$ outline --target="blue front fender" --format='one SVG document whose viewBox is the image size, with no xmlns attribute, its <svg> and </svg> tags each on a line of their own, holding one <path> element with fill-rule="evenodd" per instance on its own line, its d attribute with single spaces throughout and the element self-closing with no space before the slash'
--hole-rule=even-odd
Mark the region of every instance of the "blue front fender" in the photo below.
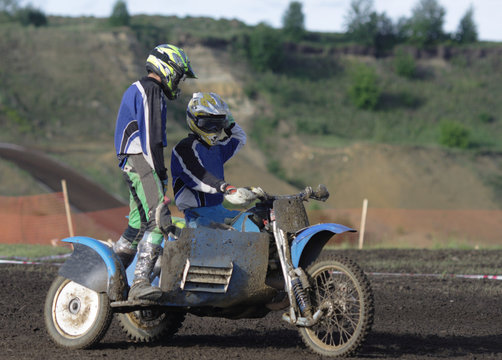
<svg viewBox="0 0 502 360">
<path fill-rule="evenodd" d="M 126 298 L 127 288 L 126 274 L 123 266 L 113 251 L 111 247 L 100 241 L 89 237 L 77 236 L 61 240 L 73 244 L 74 250 L 72 254 L 59 270 L 59 275 L 76 282 L 97 292 L 106 292 L 111 300 L 122 300 Z"/>
<path fill-rule="evenodd" d="M 330 238 L 334 235 L 346 232 L 353 232 L 357 231 L 343 225 L 332 223 L 323 223 L 321 224 L 314 225 L 302 230 L 298 233 L 292 243 L 291 250 L 291 254 L 293 265 L 295 268 L 303 264 L 309 264 L 311 260 L 315 259 L 319 254 L 324 246 Z"/>
</svg>

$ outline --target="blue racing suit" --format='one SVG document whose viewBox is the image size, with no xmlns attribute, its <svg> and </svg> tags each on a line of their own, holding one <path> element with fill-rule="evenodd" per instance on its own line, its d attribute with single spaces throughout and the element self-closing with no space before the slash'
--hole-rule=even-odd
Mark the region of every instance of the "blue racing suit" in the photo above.
<svg viewBox="0 0 502 360">
<path fill-rule="evenodd" d="M 135 247 L 142 237 L 147 236 L 147 241 L 157 245 L 162 242 L 163 236 L 154 216 L 170 217 L 168 213 L 161 213 L 157 210 L 164 200 L 164 195 L 167 182 L 167 171 L 165 167 L 163 149 L 167 145 L 166 132 L 166 101 L 159 82 L 151 77 L 144 77 L 131 85 L 124 93 L 117 117 L 114 140 L 119 166 L 123 171 L 123 175 L 129 187 L 130 197 L 130 209 L 128 226 L 122 236 Z"/>
<path fill-rule="evenodd" d="M 194 220 L 197 225 L 208 225 L 212 221 L 222 223 L 225 217 L 234 217 L 239 212 L 226 210 L 222 205 L 223 199 L 223 191 L 221 187 L 225 183 L 224 172 L 224 163 L 236 154 L 246 142 L 246 135 L 243 129 L 238 125 L 234 123 L 225 131 L 226 136 L 216 144 L 212 146 L 207 145 L 194 134 L 190 134 L 176 145 L 172 151 L 171 166 L 171 171 L 175 201 L 179 210 L 184 212 L 188 226 L 194 226 Z"/>
</svg>

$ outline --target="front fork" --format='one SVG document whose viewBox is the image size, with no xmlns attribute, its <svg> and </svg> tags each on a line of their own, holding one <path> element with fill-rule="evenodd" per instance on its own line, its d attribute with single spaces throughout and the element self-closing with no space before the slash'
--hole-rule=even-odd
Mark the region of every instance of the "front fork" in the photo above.
<svg viewBox="0 0 502 360">
<path fill-rule="evenodd" d="M 298 326 L 309 327 L 317 323 L 323 313 L 321 309 L 312 314 L 310 299 L 305 290 L 308 281 L 305 273 L 300 267 L 294 268 L 291 261 L 291 256 L 289 246 L 286 235 L 282 229 L 278 228 L 276 220 L 272 222 L 274 236 L 285 282 L 285 287 L 290 303 L 289 313 L 283 313 L 283 319 L 289 323 Z"/>
</svg>

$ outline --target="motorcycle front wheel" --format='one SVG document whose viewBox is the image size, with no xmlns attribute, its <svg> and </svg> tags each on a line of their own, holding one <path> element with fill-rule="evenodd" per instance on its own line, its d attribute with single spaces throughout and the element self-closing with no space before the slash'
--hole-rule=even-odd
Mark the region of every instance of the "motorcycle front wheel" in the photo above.
<svg viewBox="0 0 502 360">
<path fill-rule="evenodd" d="M 371 328 L 373 323 L 374 309 L 373 295 L 369 281 L 360 267 L 348 258 L 331 252 L 323 252 L 319 258 L 309 265 L 306 270 L 311 287 L 310 296 L 313 313 L 322 308 L 323 314 L 319 321 L 311 327 L 301 327 L 299 331 L 305 344 L 316 353 L 326 356 L 343 357 L 352 355 L 360 348 Z"/>
<path fill-rule="evenodd" d="M 63 347 L 70 349 L 82 349 L 91 347 L 102 339 L 110 325 L 113 313 L 106 293 L 98 293 L 75 282 L 60 276 L 58 276 L 53 282 L 47 294 L 44 309 L 44 315 L 46 327 L 50 336 L 55 343 Z"/>
</svg>

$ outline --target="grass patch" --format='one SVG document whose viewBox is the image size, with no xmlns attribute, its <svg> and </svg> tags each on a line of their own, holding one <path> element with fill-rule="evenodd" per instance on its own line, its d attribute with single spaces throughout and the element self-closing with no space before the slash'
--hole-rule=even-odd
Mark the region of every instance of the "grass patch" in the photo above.
<svg viewBox="0 0 502 360">
<path fill-rule="evenodd" d="M 18 257 L 37 258 L 46 256 L 66 254 L 71 252 L 70 247 L 57 247 L 45 245 L 18 244 L 0 244 L 0 256 L 5 257 Z"/>
</svg>

